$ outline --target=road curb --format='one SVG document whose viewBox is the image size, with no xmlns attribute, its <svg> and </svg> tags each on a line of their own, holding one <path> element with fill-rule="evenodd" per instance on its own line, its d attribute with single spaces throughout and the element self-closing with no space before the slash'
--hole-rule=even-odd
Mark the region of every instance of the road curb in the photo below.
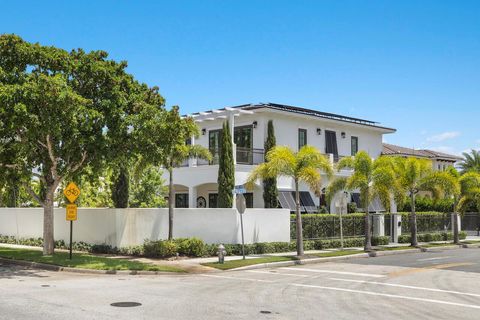
<svg viewBox="0 0 480 320">
<path fill-rule="evenodd" d="M 39 269 L 48 271 L 63 272 L 76 273 L 80 274 L 107 275 L 180 275 L 186 273 L 178 272 L 154 271 L 132 270 L 99 270 L 79 268 L 66 267 L 48 264 L 34 262 L 22 260 L 15 259 L 11 259 L 0 257 L 0 262 L 3 262 L 31 268 L 35 269 Z"/>
<path fill-rule="evenodd" d="M 275 262 L 259 264 L 241 267 L 224 271 L 228 271 L 226 272 L 260 269 L 291 266 L 313 264 L 318 263 L 331 262 L 351 259 L 354 258 L 372 258 L 377 257 L 411 253 L 417 252 L 433 252 L 437 249 L 446 250 L 454 249 L 471 248 L 480 248 L 480 245 L 464 244 L 459 245 L 454 245 L 423 248 L 422 247 L 409 249 L 400 250 L 382 251 L 371 251 L 373 252 L 355 254 L 343 256 L 319 258 L 302 259 L 290 261 Z"/>
</svg>

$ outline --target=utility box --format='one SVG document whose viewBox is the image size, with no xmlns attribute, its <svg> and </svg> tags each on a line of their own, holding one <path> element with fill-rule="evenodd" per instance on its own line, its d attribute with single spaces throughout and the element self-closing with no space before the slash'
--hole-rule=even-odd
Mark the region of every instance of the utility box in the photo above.
<svg viewBox="0 0 480 320">
<path fill-rule="evenodd" d="M 397 213 L 393 213 L 395 214 L 392 214 L 392 242 L 394 243 L 398 243 L 398 238 L 401 234 L 402 228 L 402 215 Z"/>
<path fill-rule="evenodd" d="M 373 222 L 373 236 L 377 236 L 376 237 L 385 235 L 385 225 L 384 214 L 382 213 L 377 213 L 379 212 L 372 214 Z"/>
</svg>

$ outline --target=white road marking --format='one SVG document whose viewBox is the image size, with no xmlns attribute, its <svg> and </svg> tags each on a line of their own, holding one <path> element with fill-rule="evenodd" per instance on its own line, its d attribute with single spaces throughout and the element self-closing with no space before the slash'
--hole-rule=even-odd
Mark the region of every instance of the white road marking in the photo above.
<svg viewBox="0 0 480 320">
<path fill-rule="evenodd" d="M 373 274 L 360 273 L 350 272 L 341 271 L 327 270 L 317 269 L 299 268 L 287 267 L 283 267 L 279 269 L 295 271 L 301 271 L 319 273 L 325 273 L 338 274 L 345 275 L 360 276 L 364 277 L 381 278 L 386 277 L 385 275 Z"/>
<path fill-rule="evenodd" d="M 247 272 L 256 273 L 266 274 L 277 275 L 287 276 L 304 277 L 309 277 L 309 275 L 296 274 L 288 273 L 268 272 L 270 271 L 251 270 L 247 270 Z"/>
<path fill-rule="evenodd" d="M 367 291 L 357 290 L 342 288 L 311 285 L 304 284 L 292 283 L 292 286 L 308 288 L 320 289 L 338 291 L 363 294 L 368 295 L 385 297 L 389 298 L 409 300 L 425 302 L 455 306 L 476 309 L 480 309 L 480 305 L 474 305 L 459 303 L 452 302 L 432 299 L 420 298 L 407 296 L 390 294 L 382 293 Z"/>
<path fill-rule="evenodd" d="M 442 257 L 437 257 L 429 258 L 421 259 L 417 259 L 417 261 L 426 261 L 441 260 L 450 258 L 450 256 L 446 256 Z"/>
<path fill-rule="evenodd" d="M 480 297 L 480 294 L 468 293 L 456 291 L 447 290 L 432 288 L 421 287 L 405 285 L 388 283 L 376 282 L 360 280 L 345 279 L 339 278 L 327 278 L 330 280 L 349 282 L 360 283 L 377 285 L 395 287 L 411 289 L 429 291 L 436 292 L 440 292 L 453 294 L 469 296 Z"/>
<path fill-rule="evenodd" d="M 237 280 L 241 280 L 257 282 L 262 282 L 273 283 L 277 281 L 259 279 L 247 278 L 243 278 L 228 276 L 213 275 L 205 274 L 201 274 L 200 276 L 213 278 L 230 279 Z"/>
</svg>

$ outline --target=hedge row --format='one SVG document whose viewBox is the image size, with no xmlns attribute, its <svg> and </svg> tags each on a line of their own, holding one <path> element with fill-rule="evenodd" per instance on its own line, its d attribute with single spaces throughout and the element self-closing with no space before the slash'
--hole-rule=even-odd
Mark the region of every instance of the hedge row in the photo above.
<svg viewBox="0 0 480 320">
<path fill-rule="evenodd" d="M 302 215 L 303 235 L 304 239 L 315 239 L 336 238 L 340 237 L 340 226 L 339 215 L 335 214 L 306 214 Z M 439 212 L 417 212 L 417 229 L 419 233 L 436 232 L 441 232 L 450 227 L 450 214 Z M 342 223 L 343 227 L 343 233 L 345 237 L 360 237 L 364 236 L 364 213 L 356 213 L 343 215 Z M 406 212 L 401 212 L 402 218 L 402 233 L 410 233 L 409 221 L 410 213 Z M 291 215 L 291 239 L 296 239 L 296 228 L 295 215 Z M 389 215 L 385 214 L 386 222 L 388 221 Z"/>
<path fill-rule="evenodd" d="M 451 232 L 443 232 L 439 233 L 432 233 L 418 234 L 416 239 L 420 242 L 446 241 L 450 241 L 453 240 L 453 233 Z M 398 237 L 398 243 L 410 243 L 411 241 L 411 235 L 409 234 L 403 234 Z M 459 239 L 462 240 L 466 239 L 467 235 L 468 234 L 464 231 L 460 231 L 459 234 Z"/>
<path fill-rule="evenodd" d="M 218 244 L 205 244 L 202 240 L 195 238 L 189 238 L 187 239 L 182 239 L 151 241 L 146 241 L 143 245 L 120 248 L 116 248 L 109 245 L 91 245 L 84 243 L 73 243 L 73 249 L 77 251 L 85 251 L 93 253 L 120 254 L 121 255 L 142 256 L 154 258 L 166 258 L 180 255 L 193 257 L 210 256 L 217 256 Z M 279 253 L 283 252 L 296 251 L 296 244 L 293 240 L 292 242 L 277 242 L 249 244 L 245 245 L 245 254 L 249 255 L 254 254 Z M 334 248 L 339 248 L 341 244 L 339 239 L 325 240 L 304 241 L 304 250 L 318 250 Z M 23 239 L 17 240 L 12 236 L 0 236 L 0 243 L 5 243 L 38 246 L 43 246 L 43 240 L 40 238 Z M 365 238 L 359 237 L 357 238 L 346 238 L 344 241 L 344 247 L 363 247 Z M 224 246 L 228 255 L 242 255 L 242 246 L 239 244 L 225 244 Z M 373 245 L 385 245 L 389 243 L 389 237 L 375 237 L 371 240 Z M 67 249 L 67 247 L 63 241 L 56 241 L 56 248 Z"/>
</svg>

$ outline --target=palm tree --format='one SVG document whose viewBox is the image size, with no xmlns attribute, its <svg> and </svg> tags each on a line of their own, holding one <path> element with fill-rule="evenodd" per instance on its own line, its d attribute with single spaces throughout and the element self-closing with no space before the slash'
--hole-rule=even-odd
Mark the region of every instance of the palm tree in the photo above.
<svg viewBox="0 0 480 320">
<path fill-rule="evenodd" d="M 448 172 L 456 179 L 456 183 L 455 190 L 452 190 L 454 198 L 454 209 L 453 216 L 454 220 L 453 224 L 454 232 L 453 231 L 454 239 L 454 243 L 459 245 L 458 220 L 458 213 L 464 214 L 466 212 L 467 208 L 473 205 L 477 208 L 477 211 L 480 211 L 480 173 L 474 172 L 468 172 L 461 176 L 456 169 L 452 167 Z"/>
<path fill-rule="evenodd" d="M 427 159 L 415 158 L 411 157 L 407 158 L 399 157 L 394 157 L 395 167 L 400 184 L 410 199 L 411 203 L 410 225 L 411 235 L 411 246 L 418 246 L 417 235 L 417 220 L 415 206 L 415 199 L 417 194 L 422 191 L 431 192 L 434 198 L 438 198 L 447 193 L 455 194 L 457 189 L 458 189 L 456 179 L 446 171 L 439 172 L 433 170 L 431 161 Z"/>
<path fill-rule="evenodd" d="M 247 186 L 252 186 L 258 179 L 262 180 L 282 176 L 292 178 L 294 182 L 295 188 L 296 220 L 296 229 L 297 255 L 302 257 L 304 253 L 303 246 L 303 237 L 302 222 L 300 210 L 300 205 L 299 186 L 300 182 L 306 183 L 313 192 L 320 192 L 322 179 L 321 172 L 325 173 L 330 178 L 333 173 L 332 165 L 327 157 L 319 152 L 315 147 L 309 145 L 305 145 L 296 153 L 290 148 L 286 146 L 275 146 L 267 153 L 266 158 L 267 162 L 261 164 L 252 171 L 247 180 Z"/>
<path fill-rule="evenodd" d="M 464 158 L 459 164 L 460 169 L 463 173 L 467 172 L 472 171 L 479 173 L 480 173 L 480 151 L 472 149 L 470 153 L 465 152 L 463 153 L 462 154 Z"/>
<path fill-rule="evenodd" d="M 169 214 L 169 227 L 168 238 L 170 241 L 173 237 L 173 226 L 174 204 L 173 172 L 173 168 L 178 167 L 185 161 L 191 158 L 197 158 L 210 161 L 212 158 L 210 151 L 206 148 L 202 146 L 198 145 L 191 145 L 184 143 L 186 144 L 179 144 L 170 149 L 171 152 L 169 154 L 165 154 L 163 158 L 163 167 L 168 171 L 169 175 L 169 196 L 168 200 Z"/>
<path fill-rule="evenodd" d="M 374 198 L 378 197 L 387 209 L 390 203 L 390 196 L 393 192 L 396 196 L 399 192 L 400 187 L 396 181 L 394 167 L 390 158 L 382 157 L 374 161 L 365 151 L 360 151 L 355 156 L 343 158 L 339 161 L 336 167 L 338 171 L 345 169 L 353 169 L 353 174 L 349 177 L 340 177 L 335 179 L 327 188 L 327 200 L 329 203 L 339 191 L 346 190 L 359 190 L 362 204 L 365 211 L 365 239 L 364 250 L 369 251 L 372 249 L 371 244 L 371 220 L 369 210 L 369 205 Z"/>
</svg>

